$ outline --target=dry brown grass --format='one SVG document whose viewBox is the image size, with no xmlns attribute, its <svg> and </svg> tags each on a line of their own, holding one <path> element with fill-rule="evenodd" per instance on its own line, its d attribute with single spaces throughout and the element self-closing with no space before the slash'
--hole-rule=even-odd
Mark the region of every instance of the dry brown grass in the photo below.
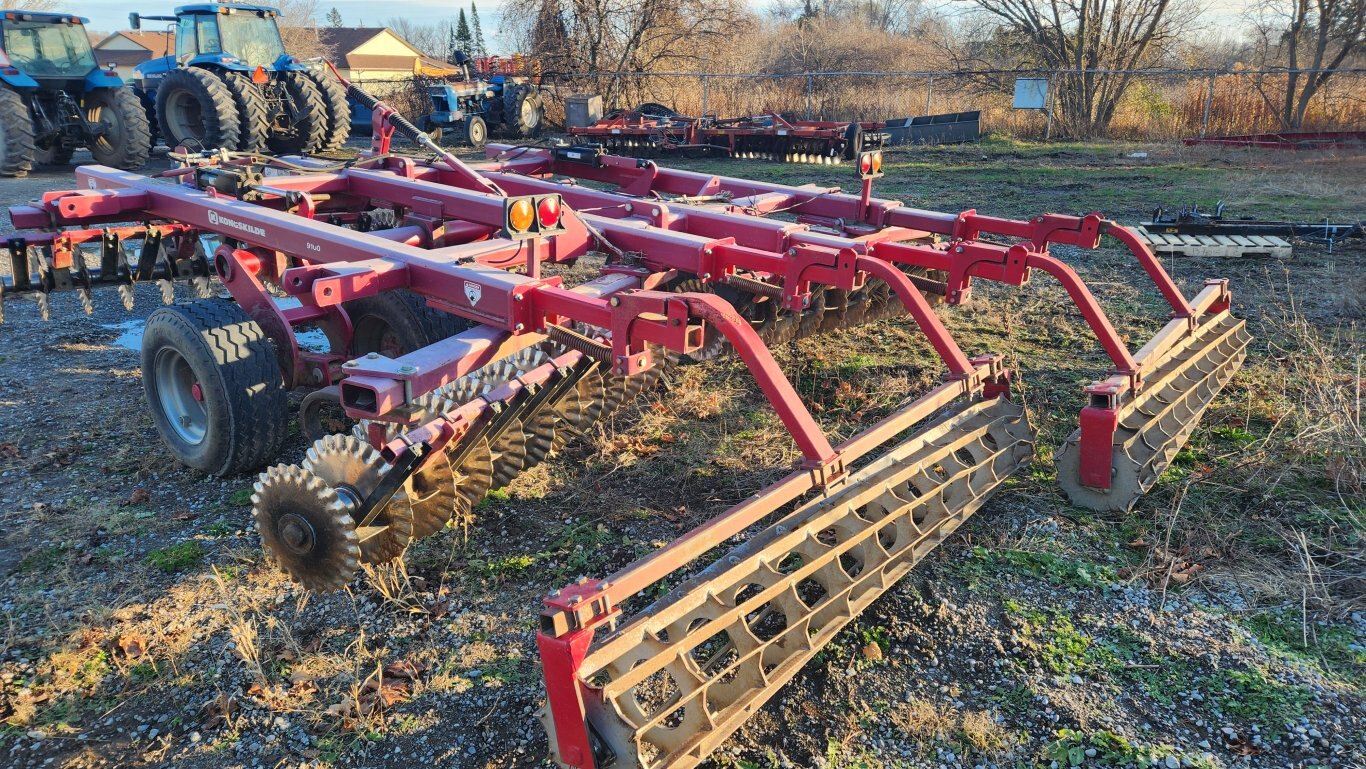
<svg viewBox="0 0 1366 769">
<path fill-rule="evenodd" d="M 921 742 L 953 742 L 980 759 L 994 759 L 1004 755 L 1017 745 L 1018 739 L 1011 731 L 1002 726 L 991 712 L 975 710 L 958 710 L 946 705 L 917 697 L 892 712 L 893 723 L 907 735 Z"/>
</svg>

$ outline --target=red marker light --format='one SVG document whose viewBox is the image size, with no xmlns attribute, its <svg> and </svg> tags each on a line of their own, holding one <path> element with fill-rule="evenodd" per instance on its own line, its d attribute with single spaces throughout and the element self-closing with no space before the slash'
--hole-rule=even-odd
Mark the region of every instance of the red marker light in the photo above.
<svg viewBox="0 0 1366 769">
<path fill-rule="evenodd" d="M 864 175 L 872 173 L 873 168 L 871 154 L 863 154 L 860 159 L 860 173 Z"/>
<path fill-rule="evenodd" d="M 561 213 L 560 201 L 558 196 L 547 196 L 539 202 L 537 213 L 538 222 L 542 228 L 548 229 L 557 227 L 560 223 Z"/>
</svg>

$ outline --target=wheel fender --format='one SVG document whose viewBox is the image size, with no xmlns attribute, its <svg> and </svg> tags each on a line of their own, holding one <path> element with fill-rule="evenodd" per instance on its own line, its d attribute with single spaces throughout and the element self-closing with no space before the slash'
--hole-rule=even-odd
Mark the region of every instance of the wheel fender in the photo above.
<svg viewBox="0 0 1366 769">
<path fill-rule="evenodd" d="M 16 69 L 10 68 L 0 69 L 0 81 L 12 88 L 17 89 L 38 89 L 38 82 L 25 73 Z"/>
<path fill-rule="evenodd" d="M 97 69 L 86 75 L 84 82 L 84 88 L 86 92 L 98 90 L 123 87 L 124 82 L 115 71 L 104 69 Z"/>
<path fill-rule="evenodd" d="M 141 78 L 157 78 L 162 77 L 168 72 L 177 66 L 176 62 L 173 56 L 166 56 L 151 59 L 136 66 L 134 70 Z"/>
</svg>

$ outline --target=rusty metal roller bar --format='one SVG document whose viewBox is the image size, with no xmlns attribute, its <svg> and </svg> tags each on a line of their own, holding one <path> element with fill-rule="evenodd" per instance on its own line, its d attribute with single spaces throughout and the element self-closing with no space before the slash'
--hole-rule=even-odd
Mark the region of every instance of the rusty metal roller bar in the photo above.
<svg viewBox="0 0 1366 769">
<path fill-rule="evenodd" d="M 586 686 L 589 722 L 615 755 L 616 769 L 681 769 L 694 766 L 717 747 L 847 624 L 972 514 L 1012 474 L 1031 460 L 1034 434 L 1020 405 L 998 399 L 978 402 L 942 418 L 854 474 L 835 492 L 807 503 L 665 596 L 590 651 L 579 672 Z"/>
<path fill-rule="evenodd" d="M 1211 401 L 1228 383 L 1243 363 L 1251 337 L 1244 321 L 1224 312 L 1210 318 L 1175 348 L 1163 362 L 1150 373 L 1141 392 L 1119 408 L 1119 422 L 1113 445 L 1112 484 L 1108 492 L 1079 485 L 1080 430 L 1074 432 L 1057 452 L 1058 478 L 1072 502 L 1097 510 L 1127 510 L 1156 482 L 1189 438 Z"/>
</svg>

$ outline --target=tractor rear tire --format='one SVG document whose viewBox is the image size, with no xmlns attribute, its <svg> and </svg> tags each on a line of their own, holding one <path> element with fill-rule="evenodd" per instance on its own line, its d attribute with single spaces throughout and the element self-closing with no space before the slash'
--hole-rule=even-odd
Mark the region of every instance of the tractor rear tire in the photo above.
<svg viewBox="0 0 1366 769">
<path fill-rule="evenodd" d="M 222 71 L 220 76 L 225 87 L 232 97 L 239 120 L 239 138 L 235 149 L 245 152 L 262 153 L 267 150 L 267 142 L 270 131 L 270 123 L 267 102 L 261 89 L 244 73 L 232 71 Z"/>
<path fill-rule="evenodd" d="M 156 109 L 161 137 L 173 149 L 181 145 L 193 150 L 237 149 L 240 138 L 240 119 L 231 94 L 221 80 L 211 71 L 197 67 L 174 69 L 166 74 L 156 91 Z"/>
<path fill-rule="evenodd" d="M 129 87 L 102 89 L 87 93 L 84 102 L 87 120 L 90 124 L 104 126 L 104 135 L 93 138 L 88 144 L 93 159 L 98 163 L 130 171 L 139 169 L 146 164 L 151 150 L 152 141 L 150 129 L 143 106 L 137 95 Z"/>
<path fill-rule="evenodd" d="M 345 302 L 343 306 L 354 327 L 351 355 L 359 356 L 374 352 L 393 358 L 403 355 L 447 338 L 472 327 L 472 322 L 451 314 L 430 307 L 421 296 L 406 290 L 395 290 Z"/>
<path fill-rule="evenodd" d="M 0 175 L 18 177 L 25 176 L 32 169 L 35 151 L 32 120 L 28 106 L 20 94 L 8 88 L 0 87 L 0 152 L 4 152 L 0 159 Z"/>
<path fill-rule="evenodd" d="M 534 86 L 528 83 L 522 83 L 510 89 L 505 89 L 503 117 L 506 130 L 516 138 L 532 138 L 539 134 L 543 123 L 544 113 L 542 100 Z"/>
<path fill-rule="evenodd" d="M 307 74 L 317 87 L 326 108 L 327 124 L 323 141 L 317 151 L 322 152 L 334 152 L 342 146 L 349 136 L 351 125 L 351 111 L 346 92 L 340 83 L 332 76 L 330 70 L 324 69 L 317 71 L 311 71 Z"/>
<path fill-rule="evenodd" d="M 273 134 L 267 142 L 271 150 L 279 154 L 309 154 L 317 151 L 323 146 L 328 126 L 327 106 L 317 86 L 307 73 L 299 71 L 289 71 L 282 74 L 285 93 L 288 100 L 287 112 L 292 108 L 295 118 L 290 132 Z M 282 119 L 289 121 L 288 113 Z"/>
<path fill-rule="evenodd" d="M 465 143 L 474 148 L 481 149 L 486 145 L 488 137 L 488 127 L 483 118 L 477 115 L 470 115 L 465 118 L 463 136 Z"/>
<path fill-rule="evenodd" d="M 178 461 L 215 476 L 230 476 L 257 469 L 276 457 L 288 432 L 288 401 L 273 343 L 239 305 L 230 301 L 213 299 L 173 305 L 156 310 L 146 322 L 141 353 L 143 387 L 157 431 Z"/>
</svg>

